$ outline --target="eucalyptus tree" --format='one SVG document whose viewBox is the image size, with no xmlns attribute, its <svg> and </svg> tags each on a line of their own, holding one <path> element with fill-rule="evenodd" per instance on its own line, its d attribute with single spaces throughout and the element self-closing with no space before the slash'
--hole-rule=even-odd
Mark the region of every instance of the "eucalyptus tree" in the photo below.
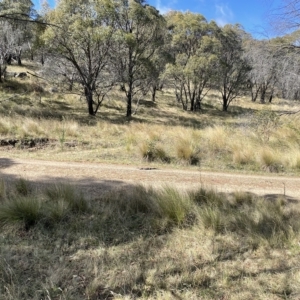
<svg viewBox="0 0 300 300">
<path fill-rule="evenodd" d="M 275 38 L 269 41 L 276 50 L 277 68 L 276 72 L 277 76 L 276 88 L 278 92 L 280 92 L 282 97 L 286 99 L 299 99 L 300 95 L 299 93 L 300 89 L 300 61 L 299 50 L 300 32 L 298 31 L 293 32 L 293 33 L 280 38 Z"/>
<path fill-rule="evenodd" d="M 96 0 L 60 0 L 55 8 L 46 15 L 46 21 L 57 26 L 48 26 L 43 35 L 43 40 L 51 58 L 48 59 L 47 63 L 52 73 L 59 79 L 61 84 L 67 82 L 67 89 L 76 89 L 85 97 L 89 115 L 95 115 L 108 91 L 110 90 L 114 83 L 113 77 L 107 75 L 111 73 L 109 62 L 111 58 L 112 46 L 114 34 L 114 29 L 109 23 L 110 17 L 107 13 L 106 6 L 108 1 Z"/>
<path fill-rule="evenodd" d="M 171 12 L 166 16 L 168 24 L 168 29 L 171 36 L 171 51 L 174 56 L 174 62 L 167 65 L 165 74 L 170 80 L 174 86 L 177 99 L 182 105 L 183 109 L 187 110 L 189 104 L 191 112 L 200 107 L 201 100 L 202 100 L 209 88 L 209 84 L 214 76 L 215 68 L 217 64 L 217 56 L 215 50 L 216 39 L 214 33 L 218 28 L 215 22 L 208 23 L 202 15 L 189 12 L 184 13 L 180 12 Z"/>
<path fill-rule="evenodd" d="M 32 36 L 32 24 L 29 23 L 37 16 L 36 10 L 35 12 L 33 1 L 29 0 L 2 0 L 0 4 L 1 11 L 0 14 L 0 29 L 1 33 L 0 50 L 2 52 L 0 55 L 1 57 L 5 51 L 5 55 L 4 55 L 6 63 L 10 64 L 13 58 L 17 61 L 18 65 L 21 65 L 21 60 L 22 52 L 26 44 L 31 40 Z"/>
<path fill-rule="evenodd" d="M 249 63 L 244 55 L 243 44 L 243 37 L 244 33 L 238 25 L 225 25 L 218 33 L 218 37 L 219 43 L 217 53 L 218 51 L 218 61 L 216 77 L 216 87 L 222 95 L 222 110 L 226 112 L 230 104 L 241 92 L 247 83 L 249 72 L 251 69 Z"/>
<path fill-rule="evenodd" d="M 114 44 L 111 50 L 114 56 L 112 61 L 114 66 L 114 70 L 117 80 L 126 96 L 127 107 L 126 116 L 129 117 L 132 115 L 132 103 L 134 99 L 138 99 L 143 96 L 148 92 L 150 87 L 153 82 L 153 75 L 155 76 L 157 70 L 155 70 L 155 57 L 164 41 L 165 20 L 155 8 L 144 3 L 144 1 L 132 0 L 113 0 L 113 4 L 110 8 L 114 15 L 113 20 L 114 20 L 115 34 Z"/>
<path fill-rule="evenodd" d="M 17 61 L 20 66 L 21 64 L 21 59 L 22 51 L 26 42 L 28 42 L 31 38 L 31 25 L 27 23 L 30 20 L 36 15 L 33 4 L 31 0 L 20 0 L 16 1 L 10 0 L 2 0 L 0 3 L 0 82 L 1 82 L 8 64 L 12 64 L 13 59 Z"/>
<path fill-rule="evenodd" d="M 251 70 L 249 74 L 249 81 L 251 89 L 252 101 L 256 101 L 259 94 L 261 103 L 265 103 L 265 98 L 267 93 L 268 93 L 271 100 L 273 95 L 274 90 L 278 77 L 278 68 L 281 56 L 279 54 L 276 47 L 269 41 L 265 40 L 253 40 L 248 43 L 246 50 L 246 56 L 248 61 L 251 66 Z"/>
</svg>

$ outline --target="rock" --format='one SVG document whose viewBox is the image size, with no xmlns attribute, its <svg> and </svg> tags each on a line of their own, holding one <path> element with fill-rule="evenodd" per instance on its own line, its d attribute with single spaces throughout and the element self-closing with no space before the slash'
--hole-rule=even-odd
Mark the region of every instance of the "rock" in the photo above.
<svg viewBox="0 0 300 300">
<path fill-rule="evenodd" d="M 22 78 L 27 77 L 27 73 L 25 72 L 21 72 L 19 73 L 15 73 L 15 77 Z"/>
</svg>

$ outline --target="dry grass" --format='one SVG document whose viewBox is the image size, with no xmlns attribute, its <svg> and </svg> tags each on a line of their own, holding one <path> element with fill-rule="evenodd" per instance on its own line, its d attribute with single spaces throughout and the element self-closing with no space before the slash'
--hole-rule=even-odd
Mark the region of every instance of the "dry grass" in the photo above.
<svg viewBox="0 0 300 300">
<path fill-rule="evenodd" d="M 291 174 L 299 174 L 300 114 L 278 116 L 280 112 L 298 111 L 300 105 L 296 102 L 275 99 L 274 103 L 263 105 L 251 102 L 247 97 L 237 99 L 225 114 L 219 110 L 218 94 L 212 93 L 204 100 L 202 112 L 195 113 L 183 111 L 175 99 L 171 89 L 158 94 L 157 102 L 153 103 L 146 98 L 142 100 L 136 114 L 129 120 L 125 116 L 125 103 L 123 97 L 118 91 L 114 91 L 104 103 L 96 117 L 88 117 L 85 101 L 77 96 L 50 92 L 51 87 L 31 76 L 22 80 L 13 79 L 0 85 L 0 135 L 2 139 L 10 139 L 47 138 L 51 141 L 50 146 L 27 150 L 17 146 L 4 154 L 11 157 L 28 157 L 44 159 L 131 163 L 137 164 L 144 160 L 156 164 L 169 164 L 170 167 L 180 165 L 201 165 L 201 169 L 240 170 L 251 172 L 283 172 Z M 17 66 L 12 66 L 10 71 L 33 70 L 36 66 L 31 64 L 16 70 Z"/>
<path fill-rule="evenodd" d="M 90 200 L 81 198 L 79 209 L 72 209 L 72 203 L 78 203 L 78 193 L 74 187 L 59 184 L 40 190 L 33 190 L 27 197 L 19 193 L 17 184 L 2 183 L 1 190 L 5 190 L 6 200 L 0 203 L 1 236 L 0 241 L 0 299 L 79 299 L 224 299 L 298 299 L 300 272 L 299 264 L 300 212 L 299 204 L 284 198 L 264 199 L 240 192 L 228 195 L 200 188 L 195 192 L 182 193 L 169 186 L 159 190 L 137 186 L 127 187 Z M 25 181 L 21 185 L 31 184 Z"/>
<path fill-rule="evenodd" d="M 299 204 L 284 198 L 262 199 L 242 192 L 226 195 L 201 188 L 193 192 L 183 193 L 169 186 L 159 190 L 137 186 L 111 192 L 94 199 L 84 196 L 73 187 L 59 184 L 39 190 L 23 178 L 9 185 L 0 179 L 0 221 L 2 225 L 0 239 L 0 299 L 79 299 L 161 299 L 298 299 L 300 294 Z M 246 172 L 274 172 L 298 175 L 300 171 L 300 114 L 284 115 L 277 118 L 277 113 L 299 111 L 299 103 L 275 99 L 271 106 L 252 103 L 248 97 L 237 99 L 227 114 L 219 111 L 218 95 L 212 93 L 204 100 L 203 111 L 195 113 L 183 111 L 170 90 L 159 94 L 156 104 L 143 98 L 137 113 L 129 121 L 125 116 L 125 101 L 116 90 L 100 109 L 97 117 L 88 117 L 84 101 L 77 96 L 50 92 L 51 87 L 30 77 L 23 80 L 14 79 L 0 86 L 0 139 L 48 138 L 50 143 L 41 147 L 27 148 L 20 145 L 0 148 L 5 157 L 37 158 L 46 160 L 112 162 L 137 164 L 145 160 L 155 166 L 167 163 L 169 167 L 188 166 L 195 168 L 221 170 L 234 170 Z"/>
</svg>

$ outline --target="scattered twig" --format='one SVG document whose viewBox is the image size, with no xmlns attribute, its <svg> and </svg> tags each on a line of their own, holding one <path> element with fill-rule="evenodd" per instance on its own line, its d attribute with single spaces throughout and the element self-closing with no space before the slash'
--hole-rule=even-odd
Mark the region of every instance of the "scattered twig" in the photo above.
<svg viewBox="0 0 300 300">
<path fill-rule="evenodd" d="M 284 115 L 289 115 L 296 114 L 300 112 L 300 110 L 299 110 L 295 112 L 285 112 L 277 115 L 281 116 Z"/>
</svg>

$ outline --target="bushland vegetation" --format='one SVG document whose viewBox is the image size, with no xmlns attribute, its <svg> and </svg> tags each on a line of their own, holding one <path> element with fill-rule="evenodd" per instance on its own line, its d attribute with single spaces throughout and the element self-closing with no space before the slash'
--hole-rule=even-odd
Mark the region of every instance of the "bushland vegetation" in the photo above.
<svg viewBox="0 0 300 300">
<path fill-rule="evenodd" d="M 222 102 L 218 100 L 218 95 L 216 91 L 209 92 L 204 100 L 201 112 L 183 111 L 180 104 L 174 96 L 172 89 L 157 92 L 157 99 L 154 104 L 151 100 L 151 95 L 145 96 L 134 108 L 137 112 L 130 120 L 122 114 L 126 106 L 120 90 L 115 89 L 108 100 L 103 104 L 101 115 L 88 118 L 79 95 L 70 95 L 51 91 L 51 86 L 34 77 L 23 79 L 12 79 L 1 86 L 0 129 L 2 144 L 2 152 L 5 156 L 19 157 L 23 156 L 44 159 L 130 163 L 138 164 L 142 163 L 161 164 L 169 167 L 189 166 L 203 170 L 233 170 L 245 172 L 267 172 L 293 174 L 299 174 L 300 164 L 299 108 L 298 102 L 275 98 L 272 104 L 262 104 L 251 101 L 249 96 L 239 97 L 226 114 L 222 112 Z M 9 66 L 12 71 L 28 70 L 28 67 Z"/>
<path fill-rule="evenodd" d="M 63 0 L 54 10 L 44 5 L 41 15 L 36 15 L 31 1 L 1 1 L 0 6 L 0 118 L 1 156 L 35 158 L 50 160 L 130 163 L 173 168 L 179 167 L 242 172 L 300 174 L 300 150 L 298 75 L 297 32 L 269 41 L 257 41 L 238 26 L 220 27 L 197 14 L 174 12 L 162 17 L 154 8 L 140 1 L 71 1 Z M 140 186 L 129 186 L 111 191 L 93 198 L 72 186 L 59 183 L 41 185 L 21 178 L 13 182 L 0 181 L 0 299 L 254 299 L 299 299 L 299 202 L 285 196 L 262 198 L 242 192 L 223 194 L 201 187 L 192 191 L 180 191 L 169 185 L 160 189 Z"/>
</svg>

